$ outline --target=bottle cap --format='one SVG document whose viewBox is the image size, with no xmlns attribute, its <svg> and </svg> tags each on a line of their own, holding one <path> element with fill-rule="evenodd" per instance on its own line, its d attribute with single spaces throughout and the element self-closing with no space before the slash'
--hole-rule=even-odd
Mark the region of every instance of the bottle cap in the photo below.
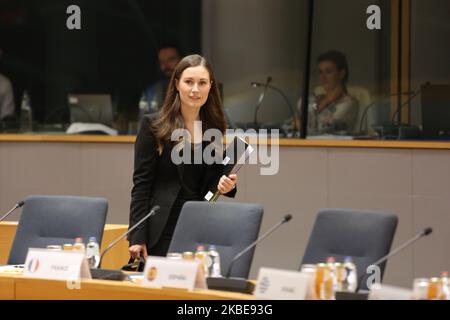
<svg viewBox="0 0 450 320">
<path fill-rule="evenodd" d="M 89 237 L 89 242 L 96 242 L 96 237 Z"/>
<path fill-rule="evenodd" d="M 75 237 L 75 243 L 79 243 L 84 241 L 83 240 L 81 237 L 77 237 L 76 239 Z"/>
<path fill-rule="evenodd" d="M 214 245 L 209 245 L 209 250 L 216 250 L 216 246 Z"/>
<path fill-rule="evenodd" d="M 441 277 L 448 277 L 449 276 L 449 272 L 448 271 L 444 271 L 442 272 L 441 273 Z"/>
<path fill-rule="evenodd" d="M 334 263 L 335 261 L 335 257 L 331 256 L 326 259 L 327 263 Z"/>
<path fill-rule="evenodd" d="M 198 245 L 196 251 L 204 251 L 205 249 L 206 248 L 202 245 Z"/>
<path fill-rule="evenodd" d="M 439 278 L 435 277 L 434 277 L 430 279 L 430 282 L 435 283 L 439 282 Z"/>
</svg>

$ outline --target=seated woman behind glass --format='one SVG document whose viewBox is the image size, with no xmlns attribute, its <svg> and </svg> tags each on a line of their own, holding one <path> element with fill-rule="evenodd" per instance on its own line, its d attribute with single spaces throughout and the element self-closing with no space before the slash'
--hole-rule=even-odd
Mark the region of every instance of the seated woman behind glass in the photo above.
<svg viewBox="0 0 450 320">
<path fill-rule="evenodd" d="M 309 104 L 308 121 L 308 135 L 332 134 L 351 135 L 356 122 L 359 108 L 357 100 L 348 94 L 346 86 L 349 76 L 347 61 L 345 55 L 338 51 L 328 51 L 318 57 L 317 61 L 319 76 L 319 82 L 326 93 L 315 96 L 313 96 Z"/>
</svg>

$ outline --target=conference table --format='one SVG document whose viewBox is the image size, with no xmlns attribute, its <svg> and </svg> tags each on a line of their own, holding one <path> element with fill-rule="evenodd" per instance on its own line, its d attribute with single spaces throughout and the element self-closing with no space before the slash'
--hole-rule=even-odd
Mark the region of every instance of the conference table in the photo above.
<svg viewBox="0 0 450 320">
<path fill-rule="evenodd" d="M 214 290 L 196 289 L 192 291 L 173 288 L 150 288 L 142 286 L 140 282 L 85 279 L 81 280 L 78 286 L 63 280 L 55 280 L 28 278 L 20 274 L 10 274 L 0 273 L 0 300 L 254 300 L 254 295 Z"/>
<path fill-rule="evenodd" d="M 21 274 L 7 273 L 0 273 L 0 300 L 27 300 L 31 299 L 58 300 L 96 299 L 105 300 L 163 300 L 206 300 L 210 299 L 227 300 L 242 300 L 253 299 L 253 295 L 213 290 L 196 290 L 190 291 L 172 288 L 148 288 L 143 286 L 138 282 L 89 279 L 81 279 L 78 290 L 76 285 L 70 285 L 67 281 L 27 278 Z M 106 254 L 101 266 L 106 269 L 119 269 L 128 262 L 128 243 L 124 238 Z M 0 222 L 0 265 L 6 264 L 9 253 L 17 228 L 18 222 Z M 105 248 L 115 239 L 128 229 L 128 225 L 112 224 L 106 224 L 104 231 L 101 248 Z"/>
<path fill-rule="evenodd" d="M 106 269 L 119 269 L 124 265 L 128 263 L 129 256 L 128 249 L 128 243 L 126 239 L 123 239 L 115 245 L 104 257 L 102 263 L 102 267 Z M 18 222 L 0 222 L 0 265 L 5 265 L 7 261 L 14 237 L 16 233 Z M 101 249 L 105 249 L 114 240 L 127 231 L 129 225 L 119 224 L 106 224 L 104 230 L 103 237 L 101 245 Z"/>
</svg>

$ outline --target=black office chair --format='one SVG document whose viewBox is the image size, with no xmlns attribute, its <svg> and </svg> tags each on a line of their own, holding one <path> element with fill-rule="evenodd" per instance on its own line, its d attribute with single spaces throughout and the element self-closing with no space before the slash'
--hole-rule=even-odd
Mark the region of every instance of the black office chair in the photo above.
<svg viewBox="0 0 450 320">
<path fill-rule="evenodd" d="M 350 256 L 357 268 L 358 282 L 360 285 L 360 289 L 367 290 L 366 280 L 367 276 L 366 270 L 368 266 L 375 262 L 389 252 L 395 233 L 398 221 L 397 215 L 363 210 L 339 209 L 324 209 L 319 211 L 303 257 L 302 264 L 314 264 L 326 261 L 327 257 L 331 256 L 335 257 L 336 261 L 344 261 L 345 257 Z M 381 279 L 383 276 L 386 263 L 380 264 Z"/>
<path fill-rule="evenodd" d="M 82 237 L 85 242 L 92 236 L 101 244 L 108 206 L 107 200 L 103 198 L 68 196 L 44 196 L 34 195 L 26 198 L 16 233 L 9 256 L 8 264 L 24 264 L 29 247 L 30 248 L 44 248 L 48 245 L 62 245 L 68 243 L 73 243 L 76 237 Z"/>
<path fill-rule="evenodd" d="M 198 245 L 215 245 L 217 250 L 220 254 L 222 275 L 226 275 L 232 259 L 241 251 L 257 239 L 263 215 L 263 207 L 258 204 L 249 204 L 225 202 L 207 202 L 191 201 L 185 203 L 183 207 L 169 248 L 169 252 L 176 252 L 195 251 Z M 247 278 L 249 273 L 254 252 L 254 248 L 235 262 L 231 271 L 230 276 L 234 277 Z"/>
</svg>

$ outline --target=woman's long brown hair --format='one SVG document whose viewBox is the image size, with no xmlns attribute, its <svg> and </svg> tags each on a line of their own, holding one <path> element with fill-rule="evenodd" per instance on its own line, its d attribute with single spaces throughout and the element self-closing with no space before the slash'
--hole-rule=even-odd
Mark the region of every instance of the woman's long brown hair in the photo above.
<svg viewBox="0 0 450 320">
<path fill-rule="evenodd" d="M 202 125 L 203 132 L 208 129 L 217 129 L 224 133 L 226 129 L 226 123 L 219 91 L 214 75 L 213 71 L 206 59 L 199 55 L 190 55 L 183 58 L 176 67 L 169 82 L 167 93 L 162 107 L 160 113 L 160 117 L 154 121 L 152 125 L 159 151 L 161 152 L 163 147 L 166 142 L 170 142 L 172 133 L 176 129 L 185 128 L 184 121 L 181 112 L 181 101 L 176 86 L 176 81 L 179 81 L 184 70 L 190 67 L 202 66 L 206 68 L 209 73 L 210 79 L 212 82 L 208 97 L 204 105 L 201 107 L 199 115 Z"/>
</svg>

